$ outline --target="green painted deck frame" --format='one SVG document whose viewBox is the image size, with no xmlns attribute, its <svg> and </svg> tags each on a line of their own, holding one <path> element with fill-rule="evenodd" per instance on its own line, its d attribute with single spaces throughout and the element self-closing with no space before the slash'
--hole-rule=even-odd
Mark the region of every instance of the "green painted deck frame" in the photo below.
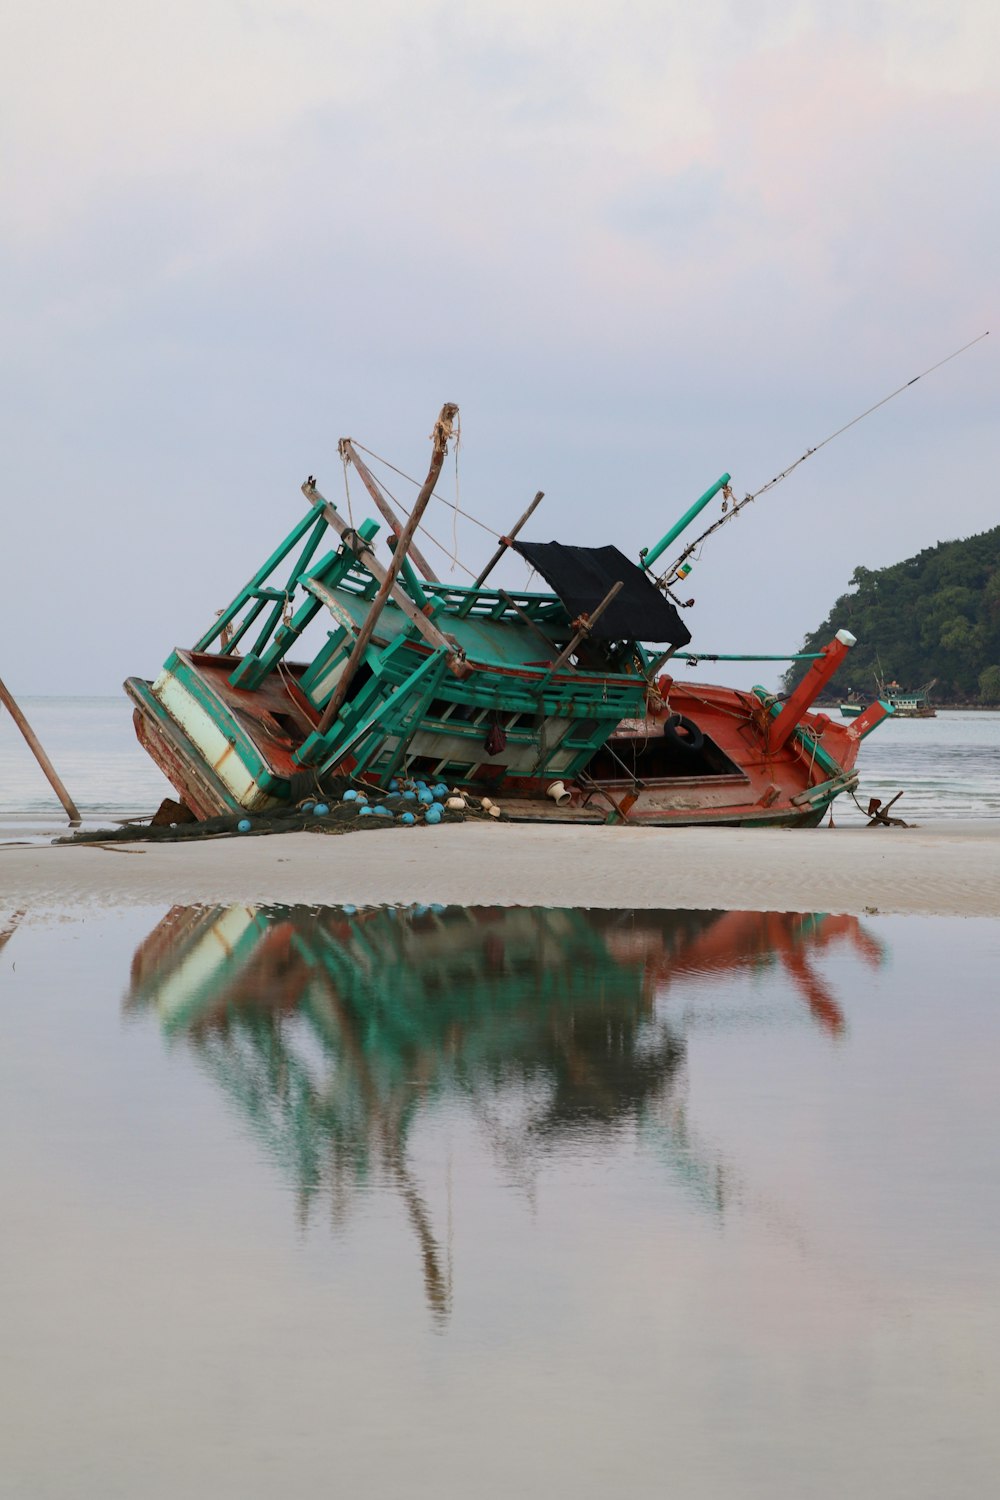
<svg viewBox="0 0 1000 1500">
<path fill-rule="evenodd" d="M 278 615 L 279 619 L 289 588 L 293 586 L 299 570 L 294 568 L 289 585 L 282 591 L 266 586 L 266 581 L 302 538 L 313 529 L 315 535 L 306 546 L 307 560 L 312 556 L 326 526 L 325 518 L 311 511 L 302 517 L 285 539 L 194 646 L 196 652 L 206 652 L 234 623 L 246 605 L 253 599 L 253 604 L 248 614 L 221 648 L 221 654 L 232 654 L 239 641 L 259 615 L 269 600 L 279 603 Z"/>
<path fill-rule="evenodd" d="M 254 650 L 243 659 L 230 676 L 230 685 L 247 689 L 255 689 L 286 655 L 305 629 L 324 607 L 322 600 L 310 594 L 289 621 L 273 632 L 269 648 L 265 635 L 255 644 Z M 301 573 L 294 576 L 289 588 L 289 597 L 297 587 L 306 590 L 307 582 L 317 581 L 334 593 L 356 566 L 357 560 L 352 552 L 344 549 L 335 553 L 329 553 L 310 574 Z M 378 529 L 375 522 L 363 522 L 358 534 L 366 541 L 371 541 Z"/>
<path fill-rule="evenodd" d="M 314 566 L 312 561 L 328 523 L 322 512 L 312 509 L 293 526 L 291 532 L 196 643 L 195 652 L 207 652 L 214 647 L 220 655 L 237 658 L 230 681 L 233 686 L 252 691 L 275 669 L 325 604 L 309 591 L 313 583 L 322 584 L 331 594 L 340 595 L 347 607 L 353 599 L 361 605 L 374 595 L 378 582 L 364 565 L 364 554 L 380 530 L 378 523 L 366 518 L 355 531 L 360 544 L 353 549 L 345 543 Z M 499 668 L 512 660 L 505 649 L 505 634 L 486 641 L 474 628 L 480 624 L 500 621 L 521 626 L 517 610 L 541 627 L 553 629 L 553 646 L 569 639 L 570 630 L 563 605 L 554 594 L 521 592 L 505 597 L 494 590 L 479 590 L 435 582 L 421 583 L 408 561 L 403 559 L 401 582 L 415 604 L 431 618 L 443 617 L 450 628 L 457 629 L 463 650 L 473 644 L 476 658 Z M 241 657 L 236 649 L 270 603 L 271 607 L 251 649 Z M 278 582 L 272 576 L 304 537 L 304 549 L 285 580 Z M 389 622 L 399 613 L 391 602 L 386 611 Z M 359 623 L 366 611 L 359 609 L 356 615 Z"/>
<path fill-rule="evenodd" d="M 341 715 L 328 736 L 312 735 L 305 741 L 297 755 L 305 764 L 317 763 L 321 774 L 334 768 L 349 755 L 354 759 L 354 775 L 363 776 L 378 758 L 390 736 L 396 745 L 381 768 L 383 780 L 395 774 L 403 760 L 409 739 L 418 728 L 446 669 L 447 651 L 442 647 L 423 658 L 419 665 L 396 687 L 383 695 L 381 682 L 375 677 Z M 399 650 L 401 641 L 388 650 Z"/>
<path fill-rule="evenodd" d="M 425 655 L 408 633 L 401 633 L 388 648 L 368 654 L 372 676 L 339 717 L 326 736 L 310 735 L 295 758 L 326 773 L 348 754 L 356 759 L 355 773 L 376 771 L 383 782 L 397 773 L 405 760 L 407 746 L 416 730 L 464 742 L 466 747 L 456 763 L 473 765 L 484 759 L 483 741 L 492 724 L 499 721 L 511 744 L 534 748 L 530 775 L 543 775 L 552 756 L 560 759 L 553 773 L 570 774 L 583 767 L 622 719 L 644 713 L 646 681 L 636 676 L 587 683 L 585 692 L 576 680 L 548 680 L 542 669 L 530 677 L 512 675 L 502 670 L 475 672 L 462 682 L 448 672 L 444 649 Z"/>
<path fill-rule="evenodd" d="M 646 677 L 632 671 L 589 673 L 568 668 L 554 676 L 550 664 L 574 633 L 564 606 L 554 593 L 509 593 L 420 580 L 405 557 L 398 581 L 415 605 L 456 644 L 472 669 L 465 678 L 447 669 L 455 647 L 428 648 L 410 618 L 390 598 L 363 659 L 369 674 L 326 734 L 310 734 L 294 755 L 298 764 L 328 771 L 350 755 L 357 774 L 374 774 L 384 781 L 405 765 L 413 735 L 422 732 L 461 747 L 461 756 L 446 763 L 472 766 L 488 759 L 483 744 L 491 725 L 498 724 L 519 754 L 520 775 L 571 775 L 584 766 L 622 719 L 645 713 Z M 378 583 L 364 561 L 380 527 L 368 518 L 334 550 L 314 561 L 329 522 L 323 512 L 311 507 L 193 648 L 233 660 L 229 685 L 246 692 L 258 689 L 326 607 L 337 621 L 298 679 L 299 688 L 319 713 L 328 701 Z M 242 761 L 270 794 L 281 796 L 288 783 L 269 774 L 256 747 L 222 702 L 174 657 L 169 663 L 228 736 Z M 263 621 L 249 651 L 240 657 L 238 646 L 262 615 Z M 647 676 L 651 659 L 637 643 L 629 653 Z M 298 555 L 287 573 L 282 570 L 298 547 Z"/>
</svg>

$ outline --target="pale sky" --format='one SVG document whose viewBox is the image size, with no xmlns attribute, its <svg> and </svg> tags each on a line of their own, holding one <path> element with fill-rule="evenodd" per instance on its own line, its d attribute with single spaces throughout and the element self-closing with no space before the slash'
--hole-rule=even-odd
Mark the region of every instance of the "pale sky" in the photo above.
<svg viewBox="0 0 1000 1500">
<path fill-rule="evenodd" d="M 171 647 L 191 644 L 301 513 L 300 481 L 310 472 L 333 499 L 344 493 L 336 439 L 348 433 L 415 474 L 427 466 L 429 426 L 445 399 L 461 405 L 461 504 L 503 531 L 540 487 L 547 495 L 526 536 L 618 545 L 634 557 L 726 468 L 744 494 L 869 404 L 995 323 L 1000 242 L 1000 6 L 983 0 L 703 3 L 324 3 L 317 0 L 7 0 L 0 23 L 0 275 L 4 548 L 1 674 L 15 692 L 114 692 L 125 675 L 154 676 Z M 1000 328 L 990 338 L 840 439 L 708 544 L 690 580 L 693 645 L 706 651 L 794 651 L 862 562 L 872 568 L 1000 522 L 994 491 Z M 476 571 L 491 550 L 489 537 L 462 524 L 459 556 Z M 735 683 L 774 682 L 778 668 L 714 673 Z M 450 539 L 450 513 L 432 506 L 434 533 Z"/>
</svg>

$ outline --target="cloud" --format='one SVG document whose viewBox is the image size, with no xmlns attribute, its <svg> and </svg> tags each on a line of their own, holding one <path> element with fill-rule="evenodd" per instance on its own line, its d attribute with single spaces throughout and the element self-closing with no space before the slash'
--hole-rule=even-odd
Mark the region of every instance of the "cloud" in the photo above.
<svg viewBox="0 0 1000 1500">
<path fill-rule="evenodd" d="M 96 517 L 107 569 L 148 556 L 184 579 L 192 631 L 280 521 L 273 506 L 350 429 L 418 464 L 429 413 L 447 396 L 463 403 L 466 472 L 478 506 L 501 527 L 540 484 L 552 533 L 581 526 L 592 540 L 610 516 L 635 546 L 648 542 L 726 466 L 749 489 L 862 406 L 985 326 L 995 295 L 1000 104 L 989 66 L 999 23 L 986 4 L 764 4 L 376 3 L 360 8 L 318 0 L 178 0 L 171 5 L 15 0 L 0 50 L 2 413 L 12 543 L 30 556 L 39 520 L 29 503 L 43 462 L 55 525 L 49 551 L 60 598 L 87 623 L 79 651 L 104 663 L 114 611 L 99 622 L 79 575 Z M 776 599 L 760 649 L 812 627 L 863 555 L 870 565 L 934 541 L 942 485 L 960 490 L 948 525 L 971 530 L 987 522 L 988 422 L 997 383 L 982 354 L 949 368 L 928 406 L 921 388 L 882 419 L 874 448 L 861 433 L 815 460 L 803 490 L 840 517 L 810 573 L 813 594 Z M 739 630 L 740 570 L 722 539 L 698 578 L 714 650 Z M 119 576 L 149 661 L 189 627 L 172 592 Z M 905 526 L 880 524 L 869 501 L 844 494 L 845 479 L 906 508 Z M 784 499 L 753 519 L 753 546 L 780 546 Z M 227 499 L 213 503 L 223 474 L 240 495 L 239 555 L 233 556 Z M 119 646 L 100 672 L 113 684 L 127 654 Z M 55 636 L 24 645 L 36 661 L 55 652 Z"/>
</svg>

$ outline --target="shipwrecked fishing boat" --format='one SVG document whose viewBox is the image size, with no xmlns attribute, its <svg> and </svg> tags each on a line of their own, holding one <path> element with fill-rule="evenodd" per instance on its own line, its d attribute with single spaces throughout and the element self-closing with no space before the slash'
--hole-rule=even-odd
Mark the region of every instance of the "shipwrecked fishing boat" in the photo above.
<svg viewBox="0 0 1000 1500">
<path fill-rule="evenodd" d="M 368 518 L 355 527 L 309 478 L 301 487 L 308 507 L 282 542 L 192 647 L 174 649 L 156 680 L 128 679 L 138 737 L 196 818 L 284 808 L 344 780 L 385 788 L 396 778 L 428 778 L 499 802 L 506 817 L 528 821 L 649 825 L 815 825 L 837 795 L 856 786 L 855 762 L 861 742 L 892 710 L 877 700 L 846 725 L 809 710 L 855 641 L 845 630 L 814 656 L 800 686 L 784 702 L 759 686 L 750 692 L 676 679 L 668 669 L 691 641 L 676 592 L 694 545 L 657 577 L 656 562 L 717 495 L 730 516 L 745 502 L 734 501 L 727 473 L 710 486 L 658 543 L 633 562 L 616 547 L 522 541 L 520 532 L 543 496 L 538 495 L 470 587 L 440 582 L 420 551 L 417 532 L 438 481 L 458 412 L 448 403 L 434 426 L 430 469 L 405 520 L 350 438 L 341 440 L 340 457 L 355 471 L 388 527 L 386 556 L 376 555 L 379 522 Z M 511 547 L 550 585 L 546 593 L 490 588 L 488 576 Z M 308 628 L 327 623 L 307 661 L 291 659 Z"/>
</svg>

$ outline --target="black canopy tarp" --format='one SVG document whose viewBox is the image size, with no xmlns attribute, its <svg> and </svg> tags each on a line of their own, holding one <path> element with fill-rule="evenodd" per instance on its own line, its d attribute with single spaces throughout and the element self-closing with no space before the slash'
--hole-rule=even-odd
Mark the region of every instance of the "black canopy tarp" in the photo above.
<svg viewBox="0 0 1000 1500">
<path fill-rule="evenodd" d="M 571 621 L 584 613 L 591 614 L 618 581 L 624 586 L 595 623 L 592 634 L 596 638 L 611 640 L 632 640 L 668 644 L 676 648 L 686 645 L 692 637 L 675 608 L 655 586 L 644 572 L 614 546 L 587 547 L 558 543 L 532 543 L 514 540 L 512 545 L 547 582 L 565 606 Z"/>
</svg>

